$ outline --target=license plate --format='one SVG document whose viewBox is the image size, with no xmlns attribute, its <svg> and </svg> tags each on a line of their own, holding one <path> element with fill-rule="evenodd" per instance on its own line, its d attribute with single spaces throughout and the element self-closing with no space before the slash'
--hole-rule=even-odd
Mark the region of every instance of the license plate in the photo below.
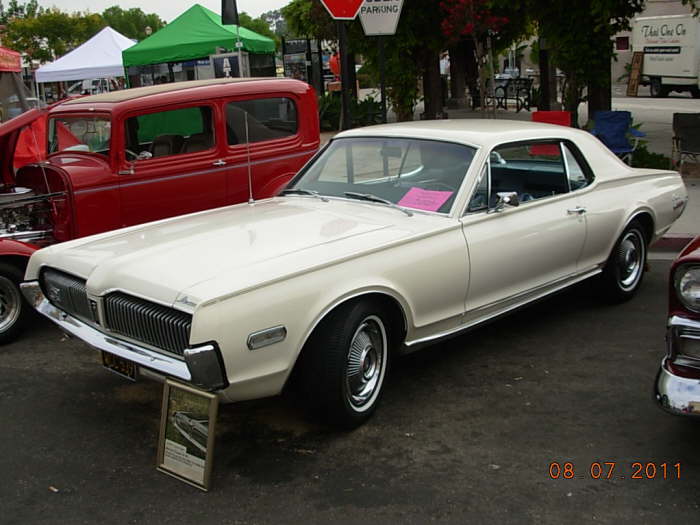
<svg viewBox="0 0 700 525">
<path fill-rule="evenodd" d="M 133 362 L 110 353 L 102 351 L 102 362 L 104 367 L 113 372 L 132 381 L 136 381 L 137 375 L 137 365 Z"/>
</svg>

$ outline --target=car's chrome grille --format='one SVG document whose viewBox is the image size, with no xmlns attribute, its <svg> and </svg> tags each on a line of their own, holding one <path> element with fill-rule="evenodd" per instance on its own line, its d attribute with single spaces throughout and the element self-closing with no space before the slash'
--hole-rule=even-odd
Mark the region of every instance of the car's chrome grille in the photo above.
<svg viewBox="0 0 700 525">
<path fill-rule="evenodd" d="M 86 320 L 93 321 L 93 315 L 86 291 L 86 281 L 68 274 L 47 267 L 42 273 L 42 288 L 45 295 L 53 305 L 69 314 Z"/>
<path fill-rule="evenodd" d="M 137 341 L 143 342 L 155 347 L 182 356 L 184 349 L 188 346 L 192 315 L 182 312 L 119 292 L 115 292 L 107 295 L 104 300 L 104 310 L 106 327 L 115 333 L 123 335 Z"/>
</svg>

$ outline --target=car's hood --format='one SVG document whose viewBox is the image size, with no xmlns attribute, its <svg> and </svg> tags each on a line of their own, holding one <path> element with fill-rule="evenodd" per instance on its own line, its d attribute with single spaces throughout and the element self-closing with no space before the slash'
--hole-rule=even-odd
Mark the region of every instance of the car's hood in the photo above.
<svg viewBox="0 0 700 525">
<path fill-rule="evenodd" d="M 47 264 L 89 279 L 88 291 L 98 296 L 113 288 L 173 305 L 180 292 L 190 296 L 186 303 L 194 304 L 214 297 L 201 296 L 194 287 L 225 274 L 228 288 L 221 293 L 232 293 L 337 260 L 372 250 L 438 224 L 445 224 L 445 218 L 421 215 L 407 216 L 397 210 L 380 205 L 331 200 L 327 202 L 309 197 L 286 197 L 260 201 L 254 205 L 242 204 L 181 217 L 57 245 L 43 251 L 39 264 Z M 199 289 L 216 288 L 204 286 Z"/>
<path fill-rule="evenodd" d="M 0 150 L 2 153 L 0 161 L 0 174 L 2 183 L 9 185 L 14 184 L 13 166 L 15 150 L 18 138 L 22 130 L 47 114 L 46 109 L 30 109 L 0 125 Z"/>
</svg>

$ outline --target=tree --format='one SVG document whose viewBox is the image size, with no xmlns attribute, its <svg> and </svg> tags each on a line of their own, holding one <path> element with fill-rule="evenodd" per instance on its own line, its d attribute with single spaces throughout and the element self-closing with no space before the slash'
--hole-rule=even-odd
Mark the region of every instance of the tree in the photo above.
<svg viewBox="0 0 700 525">
<path fill-rule="evenodd" d="M 479 89 L 482 112 L 486 111 L 485 97 L 488 77 L 493 73 L 491 42 L 491 35 L 496 33 L 508 23 L 508 19 L 493 12 L 490 0 L 445 0 L 440 4 L 445 16 L 442 22 L 442 30 L 446 37 L 455 43 L 464 37 L 470 37 L 473 41 L 479 72 Z"/>
<path fill-rule="evenodd" d="M 240 26 L 272 39 L 275 41 L 276 47 L 279 47 L 280 39 L 272 30 L 267 22 L 261 17 L 253 19 L 251 16 L 242 11 L 239 15 Z"/>
<path fill-rule="evenodd" d="M 304 37 L 335 41 L 337 38 L 337 29 L 335 23 L 321 3 L 317 0 L 293 0 L 280 10 L 286 22 L 287 26 L 288 35 L 296 37 Z"/>
<path fill-rule="evenodd" d="M 275 35 L 281 38 L 287 36 L 288 32 L 287 24 L 281 10 L 273 10 L 262 14 L 259 18 L 266 22 Z"/>
<path fill-rule="evenodd" d="M 101 16 L 97 14 L 90 14 L 84 15 L 80 13 L 66 14 L 55 8 L 44 10 L 32 18 L 13 18 L 12 23 L 7 25 L 6 31 L 3 37 L 3 42 L 11 48 L 24 52 L 29 59 L 44 62 L 51 61 L 78 46 L 94 35 L 105 25 Z"/>
<path fill-rule="evenodd" d="M 7 24 L 11 18 L 33 18 L 45 10 L 38 5 L 38 0 L 30 0 L 22 5 L 16 0 L 10 0 L 7 8 L 5 8 L 2 0 L 0 0 L 0 24 Z"/>
<path fill-rule="evenodd" d="M 117 6 L 113 6 L 104 10 L 102 14 L 105 24 L 124 35 L 130 38 L 138 40 L 142 40 L 147 37 L 146 28 L 150 27 L 153 33 L 164 27 L 165 23 L 156 13 L 145 14 L 140 8 L 133 8 L 125 10 Z"/>
<path fill-rule="evenodd" d="M 548 42 L 554 62 L 565 74 L 565 85 L 563 100 L 565 109 L 572 112 L 572 122 L 577 126 L 577 110 L 580 103 L 585 100 L 583 93 L 587 86 L 589 101 L 592 94 L 604 94 L 609 108 L 610 87 L 610 64 L 614 56 L 612 37 L 621 30 L 629 29 L 629 20 L 644 8 L 644 0 L 570 0 L 564 1 L 541 0 L 524 0 L 529 3 L 531 13 L 537 13 L 539 33 Z M 595 100 L 593 105 L 589 104 L 589 114 L 605 105 L 605 100 Z"/>
</svg>

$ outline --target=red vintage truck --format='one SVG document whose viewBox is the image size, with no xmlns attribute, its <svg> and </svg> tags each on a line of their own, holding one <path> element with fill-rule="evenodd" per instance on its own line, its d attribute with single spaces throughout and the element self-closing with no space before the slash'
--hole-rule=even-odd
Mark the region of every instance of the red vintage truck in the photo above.
<svg viewBox="0 0 700 525">
<path fill-rule="evenodd" d="M 72 99 L 45 110 L 31 110 L 0 126 L 0 167 L 3 185 L 0 191 L 0 343 L 8 342 L 19 334 L 30 311 L 18 289 L 28 257 L 39 247 L 101 232 L 201 210 L 275 195 L 320 147 L 316 94 L 308 84 L 291 79 L 217 79 L 156 85 Z M 16 168 L 15 155 L 18 144 L 45 152 L 45 160 Z"/>
</svg>

